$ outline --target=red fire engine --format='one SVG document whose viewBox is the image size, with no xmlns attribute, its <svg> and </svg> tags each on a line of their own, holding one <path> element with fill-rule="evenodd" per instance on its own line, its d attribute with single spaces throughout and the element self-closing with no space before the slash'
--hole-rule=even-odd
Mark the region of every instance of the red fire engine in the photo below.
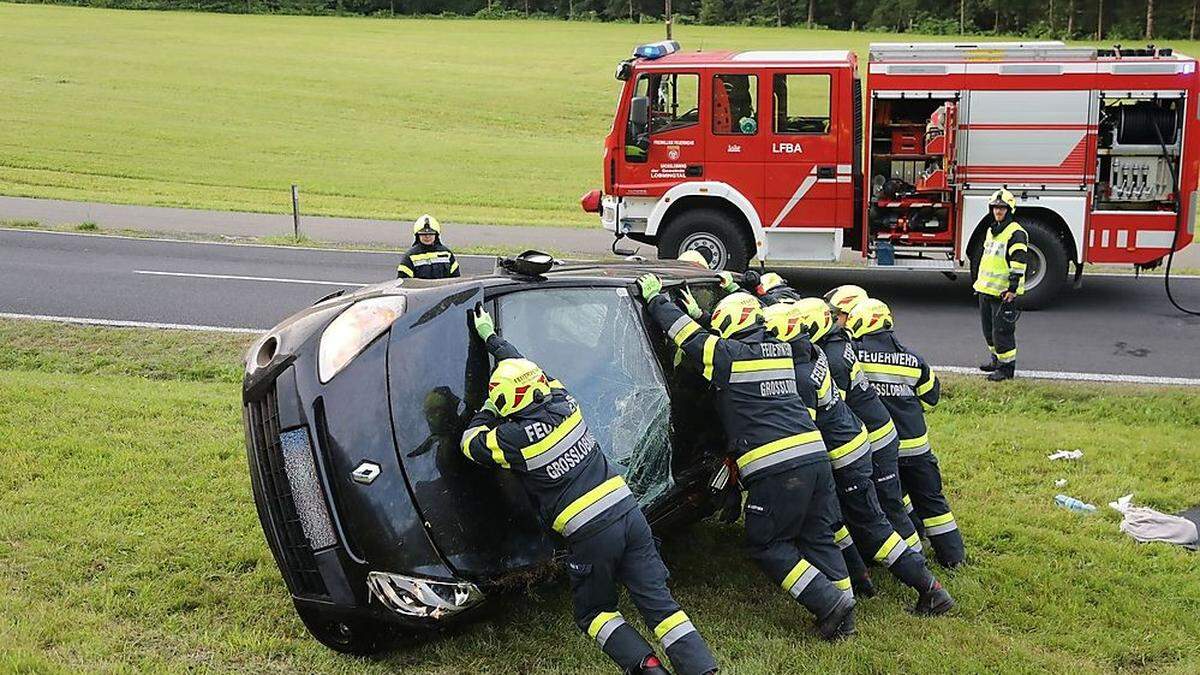
<svg viewBox="0 0 1200 675">
<path fill-rule="evenodd" d="M 605 148 L 603 190 L 586 194 L 581 203 L 618 236 L 657 245 L 659 257 L 672 258 L 689 249 L 702 251 L 716 268 L 743 269 L 752 261 L 833 261 L 845 246 L 860 252 L 869 265 L 911 270 L 961 271 L 978 259 L 991 193 L 1002 186 L 1017 196 L 1017 216 L 1031 235 L 1026 305 L 1044 304 L 1066 284 L 1073 263 L 1077 282 L 1084 263 L 1128 263 L 1149 268 L 1192 241 L 1200 166 L 1200 139 L 1187 132 L 1199 115 L 1197 61 L 1166 48 L 1106 49 L 1067 46 L 1059 42 L 955 44 L 871 44 L 864 88 L 856 54 L 846 51 L 681 52 L 675 42 L 644 45 L 617 67 L 617 78 L 625 82 Z"/>
</svg>

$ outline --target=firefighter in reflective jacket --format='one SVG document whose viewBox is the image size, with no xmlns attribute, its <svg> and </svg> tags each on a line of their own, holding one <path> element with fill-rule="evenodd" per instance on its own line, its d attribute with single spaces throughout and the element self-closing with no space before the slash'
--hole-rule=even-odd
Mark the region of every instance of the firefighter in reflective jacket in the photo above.
<svg viewBox="0 0 1200 675">
<path fill-rule="evenodd" d="M 978 272 L 973 288 L 978 295 L 982 329 L 990 354 L 990 360 L 979 368 L 989 373 L 988 380 L 1001 381 L 1014 377 L 1017 352 L 1015 336 L 1016 319 L 1019 315 L 1014 303 L 1024 292 L 1028 238 L 1027 231 L 1012 218 L 1016 208 L 1015 198 L 1008 190 L 1000 189 L 993 194 L 989 203 L 993 219 L 986 231 Z"/>
<path fill-rule="evenodd" d="M 458 263 L 452 251 L 440 242 L 441 224 L 432 216 L 426 213 L 416 220 L 413 225 L 414 243 L 403 255 L 397 267 L 397 278 L 439 279 L 460 276 Z"/>
<path fill-rule="evenodd" d="M 766 574 L 815 616 L 821 637 L 832 640 L 853 632 L 853 592 L 839 590 L 831 580 L 848 580 L 844 561 L 831 535 L 836 517 L 836 493 L 829 460 L 821 436 L 798 395 L 789 346 L 766 334 L 760 303 L 748 293 L 735 291 L 718 302 L 711 317 L 712 334 L 694 320 L 703 315 L 693 296 L 685 290 L 682 298 L 686 313 L 661 291 L 661 281 L 651 273 L 638 278 L 639 292 L 652 318 L 698 368 L 715 389 L 716 405 L 741 482 L 748 495 L 745 506 L 745 536 L 750 553 Z M 724 274 L 725 290 L 737 290 L 729 277 Z"/>
<path fill-rule="evenodd" d="M 489 380 L 488 399 L 471 420 L 462 438 L 462 451 L 472 461 L 515 471 L 545 525 L 565 539 L 570 552 L 568 568 L 572 589 L 575 621 L 625 673 L 666 673 L 649 643 L 619 614 L 617 582 L 623 584 L 677 670 L 683 673 L 708 673 L 716 671 L 716 663 L 704 640 L 673 598 L 666 584 L 668 572 L 660 557 L 645 518 L 624 479 L 611 467 L 586 425 L 576 400 L 555 380 L 550 380 L 537 365 L 523 358 L 513 346 L 495 334 L 492 318 L 479 306 L 473 315 L 474 328 L 498 363 Z"/>
<path fill-rule="evenodd" d="M 806 315 L 804 321 L 818 324 L 816 343 L 825 353 L 834 385 L 856 416 L 866 424 L 872 450 L 873 478 L 877 495 L 888 519 L 910 548 L 922 552 L 921 539 L 910 516 L 912 511 L 911 500 L 903 493 L 898 470 L 899 440 L 895 425 L 888 410 L 875 389 L 866 378 L 858 361 L 855 346 L 844 326 L 850 310 L 861 300 L 868 297 L 863 289 L 853 285 L 839 287 L 826 294 L 825 299 L 838 317 L 828 331 L 822 335 L 819 326 L 824 320 L 824 312 L 815 305 L 805 304 Z"/>
<path fill-rule="evenodd" d="M 914 509 L 914 524 L 928 536 L 939 562 L 946 567 L 956 567 L 966 561 L 963 541 L 949 504 L 942 490 L 942 481 L 937 459 L 930 447 L 923 406 L 935 407 L 940 397 L 940 383 L 924 360 L 901 345 L 894 335 L 892 314 L 886 303 L 870 298 L 856 304 L 848 316 L 847 329 L 857 341 L 857 356 L 863 373 L 875 388 L 894 421 L 899 440 L 898 462 L 901 484 L 911 498 Z"/>
<path fill-rule="evenodd" d="M 828 449 L 844 522 L 834 538 L 841 547 L 856 583 L 855 591 L 874 592 L 854 541 L 903 583 L 917 591 L 918 600 L 913 612 L 925 615 L 943 614 L 954 606 L 953 600 L 927 568 L 924 557 L 910 547 L 890 523 L 879 502 L 872 478 L 871 446 L 865 424 L 852 413 L 834 386 L 825 353 L 810 341 L 824 336 L 834 325 L 827 303 L 817 298 L 805 298 L 796 303 L 776 303 L 765 310 L 768 328 L 792 347 L 795 372 L 801 396 L 813 415 Z"/>
</svg>

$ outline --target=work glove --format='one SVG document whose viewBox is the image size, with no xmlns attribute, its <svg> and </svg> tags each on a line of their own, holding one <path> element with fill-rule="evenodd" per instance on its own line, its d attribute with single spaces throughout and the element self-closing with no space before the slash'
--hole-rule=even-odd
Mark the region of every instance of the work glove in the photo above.
<svg viewBox="0 0 1200 675">
<path fill-rule="evenodd" d="M 494 320 L 487 311 L 483 308 L 482 303 L 476 305 L 472 315 L 473 327 L 480 338 L 486 342 L 488 338 L 495 334 Z"/>
<path fill-rule="evenodd" d="M 685 287 L 680 294 L 680 300 L 683 308 L 687 315 L 694 320 L 699 320 L 703 313 L 701 308 L 689 289 Z"/>
<path fill-rule="evenodd" d="M 637 279 L 637 284 L 639 292 L 643 300 L 647 302 L 660 293 L 662 288 L 661 280 L 655 275 L 651 273 L 647 273 Z"/>
<path fill-rule="evenodd" d="M 721 271 L 719 275 L 722 290 L 727 294 L 735 292 L 739 290 L 739 287 L 735 281 L 732 274 L 727 271 Z"/>
<path fill-rule="evenodd" d="M 490 398 L 485 400 L 481 407 L 481 411 L 486 411 L 497 417 L 502 417 L 499 411 L 491 400 Z"/>
</svg>

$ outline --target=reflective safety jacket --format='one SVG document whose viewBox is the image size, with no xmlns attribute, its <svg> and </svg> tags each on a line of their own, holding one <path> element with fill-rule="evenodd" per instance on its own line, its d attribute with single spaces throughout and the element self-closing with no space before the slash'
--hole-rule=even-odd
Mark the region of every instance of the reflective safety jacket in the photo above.
<svg viewBox="0 0 1200 675">
<path fill-rule="evenodd" d="M 416 241 L 403 255 L 397 267 L 397 278 L 437 279 L 460 276 L 459 265 L 452 251 L 441 243 L 439 238 L 432 246 L 426 246 Z"/>
<path fill-rule="evenodd" d="M 863 373 L 875 388 L 890 414 L 898 433 L 901 458 L 919 455 L 930 451 L 923 405 L 936 406 L 940 395 L 940 384 L 935 375 L 922 358 L 901 345 L 889 329 L 866 335 L 857 343 L 857 354 Z"/>
<path fill-rule="evenodd" d="M 716 408 L 730 445 L 729 452 L 736 462 L 743 483 L 812 463 L 827 461 L 825 445 L 797 390 L 791 346 L 768 336 L 761 324 L 724 339 L 712 334 L 690 318 L 663 292 L 648 301 L 648 310 L 653 319 L 698 367 L 704 378 L 712 383 L 716 393 Z"/>
<path fill-rule="evenodd" d="M 1023 227 L 1010 216 L 1002 223 L 993 221 L 986 231 L 979 267 L 978 276 L 973 285 L 973 289 L 980 294 L 998 297 L 1008 290 L 1019 295 L 1024 294 L 1028 235 Z"/>
<path fill-rule="evenodd" d="M 897 436 L 896 427 L 887 408 L 880 398 L 878 392 L 866 377 L 858 360 L 854 343 L 844 328 L 834 326 L 828 334 L 818 341 L 818 345 L 826 355 L 831 377 L 839 393 L 856 416 L 865 423 L 873 451 L 885 447 Z"/>
<path fill-rule="evenodd" d="M 551 394 L 546 401 L 531 405 L 507 417 L 500 417 L 481 409 L 471 420 L 462 438 L 461 449 L 469 459 L 480 464 L 512 470 L 518 475 L 545 525 L 569 541 L 581 539 L 604 528 L 638 505 L 621 475 L 614 471 L 587 427 L 577 402 L 557 380 L 551 380 Z M 488 349 L 497 360 L 522 357 L 515 348 L 496 334 L 487 340 Z"/>
<path fill-rule="evenodd" d="M 800 394 L 813 417 L 826 445 L 833 468 L 840 469 L 869 454 L 871 450 L 866 426 L 853 413 L 842 398 L 833 383 L 828 362 L 824 352 L 812 344 L 805 334 L 791 342 L 794 367 Z"/>
</svg>

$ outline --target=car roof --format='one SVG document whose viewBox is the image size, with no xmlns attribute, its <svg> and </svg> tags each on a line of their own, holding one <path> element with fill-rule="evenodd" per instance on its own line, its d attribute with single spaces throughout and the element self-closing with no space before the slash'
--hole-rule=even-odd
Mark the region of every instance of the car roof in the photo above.
<svg viewBox="0 0 1200 675">
<path fill-rule="evenodd" d="M 634 283 L 638 277 L 646 273 L 656 274 L 667 284 L 687 282 L 694 283 L 717 280 L 716 272 L 673 260 L 602 260 L 598 261 L 574 261 L 556 265 L 549 271 L 539 277 L 520 276 L 503 271 L 497 271 L 490 274 L 439 280 L 406 279 L 399 281 L 389 281 L 388 284 L 398 284 L 400 290 L 407 289 L 448 288 L 456 286 L 473 286 L 482 285 L 486 288 L 509 286 L 522 286 L 533 287 L 545 282 L 553 282 L 557 286 L 570 286 L 574 282 L 580 285 L 626 285 Z"/>
</svg>

